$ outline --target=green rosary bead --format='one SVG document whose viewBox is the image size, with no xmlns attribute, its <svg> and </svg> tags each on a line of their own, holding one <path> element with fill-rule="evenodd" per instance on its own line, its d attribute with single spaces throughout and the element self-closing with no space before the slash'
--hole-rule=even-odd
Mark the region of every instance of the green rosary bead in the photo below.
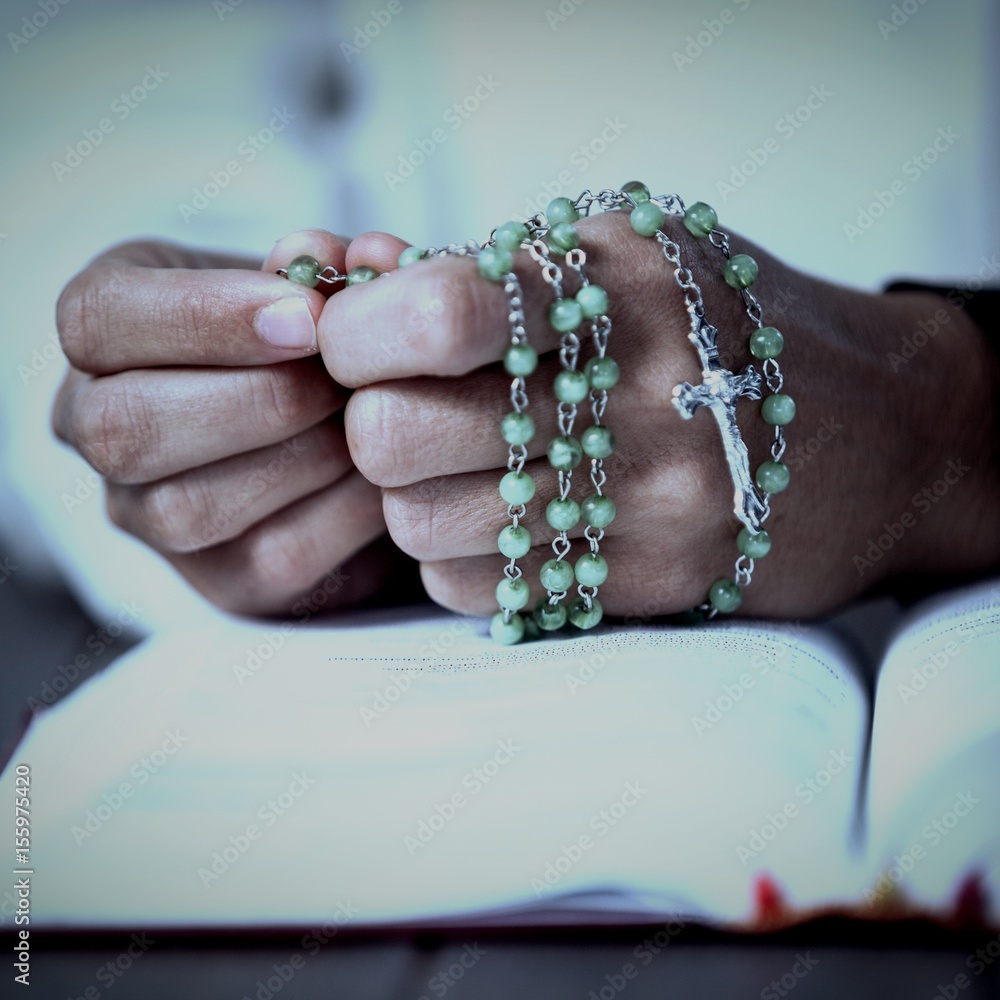
<svg viewBox="0 0 1000 1000">
<path fill-rule="evenodd" d="M 790 475 L 788 467 L 783 463 L 771 461 L 764 461 L 757 469 L 755 479 L 757 486 L 766 493 L 773 494 L 782 492 L 789 485 Z"/>
<path fill-rule="evenodd" d="M 525 607 L 530 598 L 530 586 L 522 576 L 516 579 L 503 578 L 496 588 L 496 598 L 499 605 L 506 610 L 518 611 Z"/>
<path fill-rule="evenodd" d="M 782 351 L 784 342 L 782 334 L 775 328 L 771 326 L 766 326 L 755 331 L 749 338 L 749 349 L 756 358 L 764 360 L 778 357 Z"/>
<path fill-rule="evenodd" d="M 630 217 L 631 226 L 640 236 L 652 237 L 663 225 L 665 218 L 665 212 L 652 201 L 645 201 L 632 210 Z"/>
<path fill-rule="evenodd" d="M 561 222 L 552 226 L 547 235 L 546 241 L 550 248 L 562 252 L 568 252 L 578 248 L 580 244 L 579 235 L 576 229 L 571 223 Z"/>
<path fill-rule="evenodd" d="M 567 619 L 567 611 L 565 606 L 562 602 L 555 604 L 550 603 L 547 599 L 543 598 L 536 607 L 533 614 L 534 621 L 542 631 L 556 631 L 565 626 Z"/>
<path fill-rule="evenodd" d="M 581 307 L 584 317 L 589 319 L 598 317 L 607 313 L 609 302 L 607 293 L 600 285 L 588 284 L 581 288 L 574 297 Z"/>
<path fill-rule="evenodd" d="M 574 570 L 567 561 L 559 559 L 552 559 L 547 561 L 542 565 L 539 576 L 542 586 L 553 593 L 561 593 L 566 591 L 572 586 L 574 578 Z"/>
<path fill-rule="evenodd" d="M 699 238 L 707 236 L 716 228 L 718 221 L 717 214 L 711 206 L 703 202 L 698 202 L 687 208 L 683 218 L 685 228 L 694 236 Z"/>
<path fill-rule="evenodd" d="M 552 327 L 559 332 L 568 332 L 577 328 L 583 320 L 583 312 L 581 307 L 575 299 L 567 299 L 563 298 L 555 301 L 551 306 L 549 312 L 549 320 Z"/>
<path fill-rule="evenodd" d="M 546 509 L 546 519 L 549 525 L 556 531 L 568 531 L 572 529 L 579 523 L 581 512 L 579 504 L 571 499 L 561 499 L 557 498 L 550 501 Z"/>
<path fill-rule="evenodd" d="M 757 533 L 751 532 L 744 526 L 737 535 L 737 545 L 741 553 L 751 559 L 760 559 L 767 555 L 771 548 L 771 540 L 767 531 L 763 530 Z"/>
<path fill-rule="evenodd" d="M 608 579 L 608 566 L 605 558 L 598 554 L 588 553 L 579 558 L 575 565 L 575 578 L 581 586 L 596 588 L 600 586 Z"/>
<path fill-rule="evenodd" d="M 574 404 L 581 403 L 587 396 L 590 390 L 589 381 L 583 371 L 575 370 L 565 370 L 558 373 L 554 381 L 554 392 L 557 399 L 562 402 Z"/>
<path fill-rule="evenodd" d="M 609 527 L 616 515 L 616 507 L 611 498 L 605 495 L 593 494 L 584 500 L 581 506 L 581 514 L 586 523 L 592 527 L 603 529 Z"/>
<path fill-rule="evenodd" d="M 347 274 L 346 279 L 347 286 L 351 286 L 366 283 L 378 277 L 379 273 L 373 268 L 366 266 L 359 266 L 350 269 Z"/>
<path fill-rule="evenodd" d="M 399 256 L 397 263 L 399 267 L 404 267 L 422 259 L 425 257 L 425 250 L 416 246 L 411 246 L 404 249 Z"/>
<path fill-rule="evenodd" d="M 619 367 L 616 361 L 609 357 L 595 357 L 588 360 L 585 366 L 584 371 L 588 378 L 593 389 L 600 390 L 608 390 L 617 385 L 620 375 Z"/>
<path fill-rule="evenodd" d="M 490 635 L 497 643 L 505 645 L 513 645 L 519 643 L 524 637 L 526 628 L 524 619 L 518 614 L 512 615 L 509 622 L 505 621 L 504 613 L 500 612 L 493 616 L 490 625 Z"/>
<path fill-rule="evenodd" d="M 616 441 L 613 432 L 608 428 L 602 425 L 596 425 L 587 428 L 581 435 L 581 445 L 584 453 L 589 457 L 595 459 L 605 459 L 615 452 Z"/>
<path fill-rule="evenodd" d="M 523 557 L 530 551 L 532 542 L 530 532 L 521 525 L 509 525 L 501 530 L 498 539 L 498 549 L 507 558 L 515 559 Z"/>
<path fill-rule="evenodd" d="M 499 490 L 502 499 L 512 506 L 519 506 L 527 503 L 534 497 L 536 487 L 533 479 L 529 473 L 512 471 L 505 474 L 500 481 Z"/>
<path fill-rule="evenodd" d="M 740 290 L 748 287 L 757 279 L 759 271 L 756 261 L 747 254 L 736 254 L 727 260 L 723 270 L 723 276 L 727 284 L 736 289 Z"/>
<path fill-rule="evenodd" d="M 551 227 L 560 223 L 573 223 L 579 220 L 581 214 L 569 198 L 559 197 L 552 200 L 547 206 L 545 214 Z"/>
<path fill-rule="evenodd" d="M 639 181 L 629 181 L 622 186 L 621 191 L 630 196 L 636 205 L 649 201 L 651 196 L 649 188 L 643 183 Z"/>
<path fill-rule="evenodd" d="M 575 468 L 581 463 L 583 456 L 581 445 L 576 439 L 568 436 L 562 436 L 553 439 L 548 448 L 548 458 L 552 467 L 559 471 L 569 471 Z"/>
<path fill-rule="evenodd" d="M 765 398 L 761 407 L 761 417 L 767 424 L 775 426 L 784 426 L 792 422 L 796 413 L 796 404 L 790 395 L 779 393 L 775 393 Z"/>
<path fill-rule="evenodd" d="M 307 287 L 314 288 L 319 282 L 319 274 L 322 268 L 318 260 L 309 255 L 298 255 L 288 265 L 286 270 L 288 280 Z"/>
<path fill-rule="evenodd" d="M 480 275 L 489 280 L 498 283 L 504 281 L 505 277 L 513 268 L 513 258 L 510 252 L 493 246 L 484 246 L 479 254 L 477 264 Z"/>
<path fill-rule="evenodd" d="M 720 613 L 731 613 L 735 611 L 741 606 L 743 598 L 741 588 L 732 580 L 723 578 L 715 581 L 712 585 L 709 592 L 709 601 Z"/>
<path fill-rule="evenodd" d="M 514 377 L 526 377 L 530 375 L 536 370 L 538 362 L 538 355 L 535 349 L 529 344 L 514 344 L 507 348 L 504 358 L 504 366 L 507 373 Z"/>
<path fill-rule="evenodd" d="M 501 420 L 501 434 L 506 443 L 517 446 L 525 445 L 532 440 L 535 434 L 535 424 L 533 418 L 527 413 L 514 411 L 507 414 Z"/>
<path fill-rule="evenodd" d="M 570 607 L 568 616 L 571 623 L 576 627 L 582 630 L 588 630 L 597 626 L 603 618 L 603 609 L 599 601 L 591 598 L 591 606 L 589 610 L 583 598 L 577 598 Z"/>
<path fill-rule="evenodd" d="M 518 250 L 523 242 L 529 240 L 529 232 L 527 227 L 522 223 L 515 221 L 509 221 L 498 227 L 494 234 L 494 242 L 497 248 L 504 251 L 511 252 Z"/>
</svg>

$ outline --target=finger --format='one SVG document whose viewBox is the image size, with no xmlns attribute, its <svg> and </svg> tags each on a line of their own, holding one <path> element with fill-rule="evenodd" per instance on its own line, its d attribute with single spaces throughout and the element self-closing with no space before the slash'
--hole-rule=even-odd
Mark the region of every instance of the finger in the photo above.
<svg viewBox="0 0 1000 1000">
<path fill-rule="evenodd" d="M 410 246 L 406 242 L 390 234 L 381 232 L 369 232 L 359 236 L 351 243 L 346 256 L 346 266 L 350 268 L 361 266 L 371 267 L 381 274 L 395 270 L 398 266 L 398 259 L 403 250 Z"/>
<path fill-rule="evenodd" d="M 318 490 L 334 484 L 353 468 L 342 428 L 337 422 L 325 421 L 282 443 L 193 469 L 147 485 L 107 484 L 107 507 L 111 521 L 159 551 L 180 553 L 197 551 L 235 538 L 263 519 Z"/>
<path fill-rule="evenodd" d="M 322 267 L 333 266 L 341 275 L 350 265 L 344 262 L 350 239 L 320 229 L 305 229 L 292 232 L 278 240 L 266 257 L 260 269 L 267 274 L 274 274 L 278 268 L 286 268 L 293 259 L 302 255 L 312 256 Z M 316 285 L 316 290 L 327 297 L 340 288 L 342 284 L 332 285 L 321 281 Z"/>
<path fill-rule="evenodd" d="M 269 272 L 204 265 L 219 259 L 177 248 L 161 249 L 142 243 L 122 245 L 108 252 L 75 277 L 61 293 L 56 310 L 59 335 L 67 357 L 75 368 L 94 374 L 108 374 L 138 368 L 167 365 L 233 365 L 270 364 L 316 352 L 315 327 L 326 300 L 322 294 Z"/>
<path fill-rule="evenodd" d="M 75 447 L 100 474 L 117 483 L 148 483 L 237 454 L 276 444 L 308 429 L 342 407 L 347 394 L 330 380 L 317 359 L 251 368 L 138 370 L 94 379 L 76 375 L 68 379 L 54 406 L 53 427 L 58 437 Z"/>
<path fill-rule="evenodd" d="M 510 342 L 509 303 L 502 287 L 481 277 L 473 260 L 434 258 L 414 263 L 370 282 L 350 288 L 332 298 L 319 321 L 318 343 L 329 371 L 340 384 L 355 387 L 387 379 L 426 375 L 460 375 L 500 359 Z M 556 347 L 559 337 L 545 319 L 552 293 L 543 287 L 537 266 L 524 254 L 518 254 L 515 269 L 522 279 L 528 328 L 532 332 L 531 343 L 540 353 Z"/>
<path fill-rule="evenodd" d="M 378 490 L 355 471 L 334 484 L 272 515 L 237 538 L 196 554 L 171 554 L 167 559 L 204 595 L 223 610 L 243 614 L 301 613 L 295 606 L 300 597 L 324 582 L 332 600 L 346 602 L 371 592 L 372 581 L 343 564 L 385 532 Z"/>
<path fill-rule="evenodd" d="M 604 462 L 608 480 L 601 491 L 615 502 L 617 514 L 605 533 L 611 537 L 634 537 L 638 549 L 643 549 L 642 533 L 653 524 L 668 541 L 676 531 L 685 535 L 685 545 L 697 548 L 699 541 L 685 525 L 693 525 L 708 540 L 723 532 L 730 517 L 725 497 L 733 495 L 727 473 L 705 463 L 697 451 L 678 450 L 670 462 L 631 461 L 619 452 Z M 458 475 L 441 476 L 406 486 L 383 489 L 383 507 L 388 531 L 397 545 L 415 560 L 432 561 L 496 553 L 499 532 L 511 522 L 498 488 L 504 469 Z M 530 532 L 533 546 L 548 547 L 556 534 L 545 518 L 549 502 L 558 496 L 558 475 L 546 458 L 528 462 L 523 469 L 535 481 L 535 496 L 527 505 L 521 523 Z M 585 462 L 575 470 L 569 495 L 579 505 L 596 491 L 589 478 L 589 465 Z M 567 533 L 571 539 L 582 537 L 586 524 L 582 520 Z M 706 512 L 705 496 L 719 498 Z"/>
<path fill-rule="evenodd" d="M 686 610 L 700 603 L 704 596 L 706 565 L 703 551 L 694 551 L 689 547 L 679 549 L 675 558 L 664 560 L 659 552 L 637 545 L 634 539 L 623 537 L 607 537 L 600 542 L 601 555 L 608 561 L 609 577 L 599 588 L 597 598 L 606 614 L 629 617 L 629 624 L 647 623 L 657 617 Z M 504 558 L 494 555 L 427 561 L 420 564 L 421 577 L 428 596 L 438 604 L 463 614 L 488 615 L 497 612 L 496 587 L 503 577 Z M 530 613 L 547 592 L 540 582 L 539 573 L 543 562 L 554 557 L 553 551 L 547 547 L 533 550 L 517 562 L 531 589 L 531 596 L 523 614 Z M 578 542 L 565 558 L 574 568 L 578 559 L 589 552 L 589 545 Z M 579 595 L 575 581 L 567 593 L 567 603 L 572 603 Z M 717 569 L 720 576 L 727 570 L 724 556 Z"/>
</svg>

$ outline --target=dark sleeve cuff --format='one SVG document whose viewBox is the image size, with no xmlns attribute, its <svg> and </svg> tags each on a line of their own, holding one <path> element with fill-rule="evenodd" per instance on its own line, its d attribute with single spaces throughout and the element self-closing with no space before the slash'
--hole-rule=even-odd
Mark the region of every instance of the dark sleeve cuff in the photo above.
<svg viewBox="0 0 1000 1000">
<path fill-rule="evenodd" d="M 928 292 L 940 295 L 952 306 L 962 311 L 983 330 L 991 344 L 1000 352 L 1000 287 L 986 287 L 980 279 L 974 277 L 963 287 L 935 285 L 905 281 L 893 282 L 885 287 L 885 292 Z"/>
</svg>

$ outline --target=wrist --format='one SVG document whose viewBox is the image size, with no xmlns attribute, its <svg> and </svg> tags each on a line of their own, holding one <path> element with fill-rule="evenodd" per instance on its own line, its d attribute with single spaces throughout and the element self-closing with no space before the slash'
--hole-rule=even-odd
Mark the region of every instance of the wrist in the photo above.
<svg viewBox="0 0 1000 1000">
<path fill-rule="evenodd" d="M 894 317 L 885 358 L 888 384 L 903 382 L 898 401 L 910 420 L 913 441 L 920 444 L 908 478 L 913 491 L 907 511 L 919 532 L 914 544 L 900 546 L 892 566 L 893 576 L 939 577 L 980 574 L 1000 563 L 1000 408 L 1000 358 L 982 329 L 963 307 L 965 301 L 927 290 L 907 289 L 884 294 L 880 299 Z"/>
</svg>

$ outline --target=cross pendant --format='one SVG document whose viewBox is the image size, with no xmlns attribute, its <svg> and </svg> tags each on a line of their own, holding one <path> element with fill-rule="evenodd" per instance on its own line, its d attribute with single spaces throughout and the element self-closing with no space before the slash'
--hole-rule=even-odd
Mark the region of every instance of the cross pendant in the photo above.
<svg viewBox="0 0 1000 1000">
<path fill-rule="evenodd" d="M 715 418 L 720 430 L 734 489 L 733 510 L 736 517 L 753 533 L 760 532 L 765 503 L 751 477 L 749 455 L 736 421 L 736 404 L 739 398 L 761 399 L 761 375 L 749 364 L 738 375 L 723 367 L 719 360 L 717 344 L 718 331 L 690 307 L 691 328 L 687 337 L 695 347 L 701 362 L 703 380 L 697 386 L 685 381 L 673 388 L 673 402 L 683 419 L 690 419 L 699 408 L 707 407 Z"/>
</svg>

